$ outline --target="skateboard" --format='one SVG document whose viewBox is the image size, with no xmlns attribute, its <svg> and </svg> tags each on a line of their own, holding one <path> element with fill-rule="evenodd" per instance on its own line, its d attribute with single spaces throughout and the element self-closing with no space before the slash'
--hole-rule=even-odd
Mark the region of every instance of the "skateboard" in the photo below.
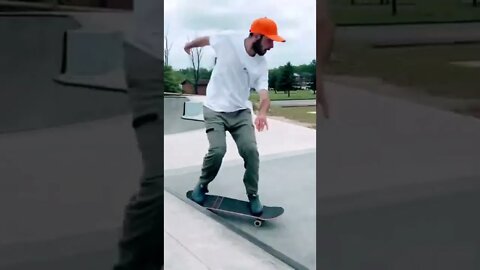
<svg viewBox="0 0 480 270">
<path fill-rule="evenodd" d="M 261 215 L 257 216 L 251 214 L 249 207 L 249 203 L 246 201 L 231 198 L 222 196 L 205 194 L 206 198 L 204 202 L 200 205 L 211 211 L 215 212 L 215 211 L 237 215 L 252 218 L 254 219 L 254 226 L 258 227 L 262 226 L 263 222 L 276 218 L 283 214 L 284 210 L 282 207 L 263 206 L 263 211 Z M 186 197 L 193 201 L 191 195 L 193 191 L 191 190 L 186 193 Z"/>
</svg>

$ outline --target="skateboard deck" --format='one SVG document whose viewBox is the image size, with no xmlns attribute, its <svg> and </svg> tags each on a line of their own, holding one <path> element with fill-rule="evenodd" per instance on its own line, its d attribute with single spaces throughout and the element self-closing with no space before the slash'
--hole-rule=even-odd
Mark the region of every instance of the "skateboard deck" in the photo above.
<svg viewBox="0 0 480 270">
<path fill-rule="evenodd" d="M 231 198 L 222 196 L 205 194 L 206 198 L 202 205 L 209 210 L 242 216 L 252 218 L 254 219 L 254 225 L 259 228 L 263 223 L 263 221 L 271 220 L 278 217 L 283 214 L 284 210 L 282 207 L 263 206 L 263 211 L 261 215 L 257 216 L 251 214 L 249 207 L 249 203 L 246 201 Z M 189 190 L 186 195 L 189 199 L 193 201 L 191 195 L 193 190 Z"/>
</svg>

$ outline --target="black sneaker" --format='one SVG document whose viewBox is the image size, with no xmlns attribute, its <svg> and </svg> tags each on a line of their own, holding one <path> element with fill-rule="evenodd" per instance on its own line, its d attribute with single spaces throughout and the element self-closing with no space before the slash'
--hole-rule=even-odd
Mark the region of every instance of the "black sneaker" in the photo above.
<svg viewBox="0 0 480 270">
<path fill-rule="evenodd" d="M 202 204 L 204 201 L 206 197 L 205 194 L 208 193 L 208 188 L 205 186 L 198 183 L 195 187 L 192 192 L 192 199 L 199 204 Z"/>
<path fill-rule="evenodd" d="M 262 214 L 263 210 L 263 206 L 260 201 L 259 196 L 256 194 L 249 194 L 248 197 L 250 204 L 250 210 L 252 214 L 252 215 L 259 216 Z"/>
</svg>

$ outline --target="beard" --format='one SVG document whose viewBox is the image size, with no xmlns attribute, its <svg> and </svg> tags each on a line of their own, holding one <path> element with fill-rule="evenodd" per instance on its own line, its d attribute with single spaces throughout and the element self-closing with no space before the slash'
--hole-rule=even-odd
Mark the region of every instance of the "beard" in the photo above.
<svg viewBox="0 0 480 270">
<path fill-rule="evenodd" d="M 261 38 L 253 43 L 252 47 L 255 53 L 261 56 L 263 56 L 266 52 L 266 50 L 262 47 L 261 43 L 264 37 L 262 36 Z"/>
</svg>

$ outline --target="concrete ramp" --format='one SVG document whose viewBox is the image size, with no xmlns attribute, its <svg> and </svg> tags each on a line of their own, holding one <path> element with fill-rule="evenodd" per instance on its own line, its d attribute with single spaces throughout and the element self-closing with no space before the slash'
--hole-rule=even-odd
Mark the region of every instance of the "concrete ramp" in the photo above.
<svg viewBox="0 0 480 270">
<path fill-rule="evenodd" d="M 183 114 L 181 118 L 187 120 L 200 121 L 204 121 L 203 110 L 204 102 L 206 98 L 206 96 L 200 95 L 195 95 L 193 96 L 188 96 L 188 101 L 185 101 L 184 105 Z M 253 110 L 253 105 L 250 101 L 249 105 L 249 109 Z"/>
<path fill-rule="evenodd" d="M 186 101 L 184 104 L 184 110 L 183 114 L 182 119 L 198 121 L 204 121 L 203 112 L 203 102 L 197 101 Z"/>
<path fill-rule="evenodd" d="M 123 59 L 124 59 L 123 43 L 124 39 L 123 33 L 119 31 L 99 31 L 99 32 L 80 29 L 81 30 L 70 30 L 65 32 L 64 39 L 63 57 L 61 75 L 54 79 L 60 83 L 71 85 L 92 87 L 124 91 L 127 89 L 126 84 Z"/>
</svg>

